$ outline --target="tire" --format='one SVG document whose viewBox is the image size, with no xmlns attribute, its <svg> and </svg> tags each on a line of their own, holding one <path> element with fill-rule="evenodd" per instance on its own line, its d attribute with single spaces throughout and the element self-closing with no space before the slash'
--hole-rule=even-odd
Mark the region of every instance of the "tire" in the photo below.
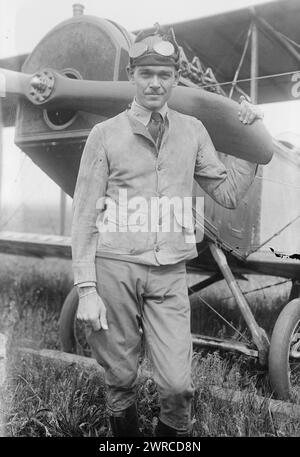
<svg viewBox="0 0 300 457">
<path fill-rule="evenodd" d="M 293 400 L 296 398 L 300 402 L 300 359 L 293 359 L 289 357 L 291 348 L 300 355 L 300 299 L 298 298 L 288 303 L 281 312 L 275 324 L 271 339 L 269 355 L 269 373 L 271 386 L 274 392 L 280 399 L 287 400 Z"/>
<path fill-rule="evenodd" d="M 78 348 L 76 336 L 75 325 L 76 314 L 78 306 L 78 293 L 76 287 L 73 287 L 67 296 L 63 304 L 59 320 L 59 332 L 61 347 L 64 352 L 72 353 L 76 353 Z"/>
</svg>

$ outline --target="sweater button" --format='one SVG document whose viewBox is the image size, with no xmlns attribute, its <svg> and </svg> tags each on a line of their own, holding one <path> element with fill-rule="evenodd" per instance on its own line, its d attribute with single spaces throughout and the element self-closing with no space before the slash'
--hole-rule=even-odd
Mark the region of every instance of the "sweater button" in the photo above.
<svg viewBox="0 0 300 457">
<path fill-rule="evenodd" d="M 155 246 L 155 251 L 158 252 L 160 251 L 160 247 L 159 246 Z"/>
<path fill-rule="evenodd" d="M 162 170 L 161 169 L 161 165 L 158 165 L 157 168 L 158 171 Z"/>
</svg>

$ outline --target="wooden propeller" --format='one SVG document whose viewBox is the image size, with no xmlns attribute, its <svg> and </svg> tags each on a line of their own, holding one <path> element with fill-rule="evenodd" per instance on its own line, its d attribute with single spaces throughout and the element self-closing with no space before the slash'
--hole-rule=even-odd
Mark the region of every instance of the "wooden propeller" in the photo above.
<svg viewBox="0 0 300 457">
<path fill-rule="evenodd" d="M 56 109 L 60 108 L 85 111 L 109 117 L 115 116 L 127 107 L 134 97 L 134 87 L 131 83 L 122 81 L 93 81 L 74 79 L 70 79 L 51 69 L 46 69 L 31 75 L 0 69 L 0 74 L 4 75 L 6 88 L 6 93 L 12 93 L 25 96 L 30 102 L 43 109 Z M 174 87 L 169 103 L 170 107 L 184 114 L 188 114 L 201 120 L 207 129 L 217 150 L 255 163 L 264 164 L 268 163 L 272 158 L 274 147 L 272 138 L 261 121 L 257 120 L 251 125 L 243 125 L 238 118 L 239 104 L 225 97 L 208 92 L 199 88 Z"/>
</svg>

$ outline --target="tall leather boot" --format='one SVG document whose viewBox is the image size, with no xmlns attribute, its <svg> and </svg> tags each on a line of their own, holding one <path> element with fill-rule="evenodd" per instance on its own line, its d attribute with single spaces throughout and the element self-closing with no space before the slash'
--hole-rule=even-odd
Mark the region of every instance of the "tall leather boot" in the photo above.
<svg viewBox="0 0 300 457">
<path fill-rule="evenodd" d="M 110 423 L 112 431 L 114 437 L 141 437 L 142 435 L 138 427 L 138 420 L 136 404 L 133 404 L 125 410 L 122 415 L 118 417 L 116 416 L 110 416 Z"/>
<path fill-rule="evenodd" d="M 181 431 L 177 430 L 172 427 L 169 426 L 164 423 L 159 419 L 158 422 L 155 432 L 155 436 L 158 437 L 186 437 L 190 436 L 190 434 L 188 430 Z"/>
</svg>

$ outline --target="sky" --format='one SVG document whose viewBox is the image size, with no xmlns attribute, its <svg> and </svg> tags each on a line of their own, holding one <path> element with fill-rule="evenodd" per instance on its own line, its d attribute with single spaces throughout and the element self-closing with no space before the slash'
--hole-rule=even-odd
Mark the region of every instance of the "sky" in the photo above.
<svg viewBox="0 0 300 457">
<path fill-rule="evenodd" d="M 187 0 L 183 1 L 175 0 L 83 0 L 79 3 L 85 4 L 85 14 L 93 15 L 110 19 L 120 24 L 130 31 L 152 26 L 157 21 L 162 24 L 193 19 L 266 2 L 257 0 Z M 59 23 L 71 17 L 74 0 L 0 0 L 0 58 L 31 52 L 46 33 Z M 38 203 L 42 198 L 54 203 L 59 201 L 59 188 L 45 176 L 13 143 L 14 129 L 5 129 L 4 136 L 4 146 L 2 192 L 2 202 L 11 204 L 15 206 L 22 202 Z M 265 124 L 273 136 L 284 135 L 288 132 L 292 132 L 294 140 L 300 144 L 300 100 L 284 103 L 262 105 L 265 115 Z"/>
</svg>

